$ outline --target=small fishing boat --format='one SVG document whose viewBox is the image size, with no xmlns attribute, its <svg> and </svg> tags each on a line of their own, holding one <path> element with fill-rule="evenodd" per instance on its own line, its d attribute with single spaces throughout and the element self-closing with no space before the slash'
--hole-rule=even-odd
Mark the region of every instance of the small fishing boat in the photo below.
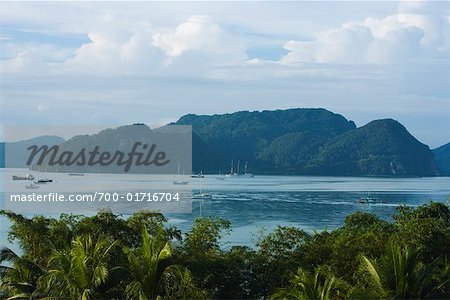
<svg viewBox="0 0 450 300">
<path fill-rule="evenodd" d="M 193 199 L 211 199 L 213 198 L 213 194 L 211 193 L 198 193 L 193 195 Z"/>
<path fill-rule="evenodd" d="M 48 178 L 44 178 L 46 179 L 40 179 L 35 182 L 35 183 L 40 184 L 50 183 L 54 181 L 53 180 Z"/>
<path fill-rule="evenodd" d="M 27 190 L 28 189 L 35 189 L 39 188 L 39 186 L 33 183 L 30 184 L 25 186 Z"/>
<path fill-rule="evenodd" d="M 365 204 L 378 203 L 377 199 L 369 195 L 368 196 L 364 196 L 359 199 L 359 203 L 361 204 Z"/>
<path fill-rule="evenodd" d="M 12 179 L 16 181 L 17 180 L 34 180 L 35 178 L 32 174 L 28 174 L 24 176 L 20 176 L 14 175 L 13 174 Z"/>
<path fill-rule="evenodd" d="M 191 178 L 204 178 L 205 177 L 202 173 L 202 171 L 199 172 L 201 173 L 191 175 Z"/>
<path fill-rule="evenodd" d="M 70 173 L 67 175 L 72 176 L 84 176 L 84 174 L 82 173 Z"/>
<path fill-rule="evenodd" d="M 384 201 L 380 200 L 379 200 L 375 197 L 371 196 L 370 191 L 371 190 L 369 190 L 366 196 L 362 196 L 359 200 L 359 203 L 362 204 L 370 204 L 381 203 L 385 203 Z"/>
<path fill-rule="evenodd" d="M 189 184 L 189 181 L 177 180 L 172 182 L 174 183 L 172 184 L 177 185 L 185 185 Z"/>
</svg>

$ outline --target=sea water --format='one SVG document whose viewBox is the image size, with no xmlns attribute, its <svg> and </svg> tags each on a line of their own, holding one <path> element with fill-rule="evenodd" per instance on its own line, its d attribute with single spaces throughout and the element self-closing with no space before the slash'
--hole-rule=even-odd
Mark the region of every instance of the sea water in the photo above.
<svg viewBox="0 0 450 300">
<path fill-rule="evenodd" d="M 194 199 L 192 205 L 192 213 L 166 213 L 169 223 L 185 232 L 190 229 L 195 218 L 202 216 L 219 217 L 229 220 L 232 226 L 232 231 L 222 239 L 222 246 L 226 248 L 235 245 L 254 245 L 261 232 L 269 232 L 277 226 L 295 226 L 309 232 L 327 229 L 331 230 L 342 225 L 346 216 L 357 211 L 370 212 L 386 220 L 391 220 L 398 206 L 404 205 L 414 207 L 434 201 L 448 203 L 450 194 L 450 177 L 402 178 L 352 177 L 296 176 L 257 176 L 253 177 L 235 176 L 228 177 L 212 175 L 208 175 L 203 178 L 191 178 L 189 184 L 194 194 L 200 192 L 213 194 L 211 199 Z M 87 185 L 92 186 L 101 185 L 113 174 L 87 174 L 75 177 L 67 174 L 43 173 L 41 177 L 57 178 L 56 182 L 48 184 L 60 184 L 65 181 L 76 181 L 79 186 Z M 114 174 L 114 180 L 140 182 L 145 186 L 147 181 L 147 175 L 122 175 Z M 8 222 L 3 217 L 0 221 L 0 246 L 6 245 L 11 246 L 7 241 Z M 26 174 L 26 170 L 2 169 L 3 180 L 9 180 L 11 173 Z M 369 193 L 378 203 L 364 204 L 359 203 L 359 199 Z M 144 208 L 151 209 L 151 205 L 143 207 L 141 203 L 130 202 L 126 205 L 134 205 L 136 210 Z M 0 196 L 0 208 L 5 207 L 5 197 L 2 189 Z M 88 215 L 96 213 L 95 209 L 82 213 Z M 56 217 L 58 214 L 53 213 L 49 215 Z M 32 213 L 25 214 L 31 218 Z M 125 218 L 130 214 L 124 214 Z"/>
</svg>

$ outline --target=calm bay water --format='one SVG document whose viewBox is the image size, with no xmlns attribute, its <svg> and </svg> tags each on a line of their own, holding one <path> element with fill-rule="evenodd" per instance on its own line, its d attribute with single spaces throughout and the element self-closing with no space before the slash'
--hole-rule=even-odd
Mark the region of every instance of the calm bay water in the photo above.
<svg viewBox="0 0 450 300">
<path fill-rule="evenodd" d="M 255 242 L 257 235 L 262 229 L 267 232 L 279 225 L 296 226 L 308 231 L 328 229 L 332 229 L 342 225 L 346 216 L 352 212 L 361 211 L 370 212 L 389 221 L 399 205 L 416 206 L 427 203 L 431 200 L 439 202 L 448 202 L 450 194 L 450 177 L 420 178 L 394 178 L 336 177 L 283 176 L 227 177 L 219 181 L 216 176 L 207 176 L 203 178 L 190 179 L 190 185 L 194 193 L 199 191 L 212 193 L 212 199 L 193 200 L 192 213 L 166 214 L 170 223 L 184 231 L 189 230 L 196 216 L 206 216 L 221 217 L 231 221 L 233 230 L 223 241 L 225 247 L 237 244 L 251 245 Z M 42 177 L 58 178 L 55 184 L 76 180 L 78 185 L 87 184 L 91 186 L 99 185 L 113 175 L 101 174 L 88 174 L 78 177 L 61 174 L 41 174 Z M 114 175 L 114 180 L 124 182 L 141 182 L 144 186 L 147 179 L 146 175 Z M 0 223 L 0 245 L 6 244 L 7 222 L 3 218 Z M 370 195 L 384 203 L 361 204 L 357 201 L 370 191 Z M 1 170 L 4 180 L 10 180 L 10 174 L 18 170 Z M 0 208 L 4 208 L 5 196 L 0 193 Z M 143 207 L 139 204 L 131 204 L 139 208 Z M 94 214 L 95 210 L 83 213 Z M 25 174 L 25 170 L 18 174 Z"/>
</svg>

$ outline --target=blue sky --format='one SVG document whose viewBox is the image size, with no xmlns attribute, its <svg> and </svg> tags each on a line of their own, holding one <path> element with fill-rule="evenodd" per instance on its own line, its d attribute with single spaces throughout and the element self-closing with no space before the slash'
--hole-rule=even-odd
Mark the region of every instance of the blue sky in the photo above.
<svg viewBox="0 0 450 300">
<path fill-rule="evenodd" d="M 310 2 L 62 2 L 0 2 L 0 82 L 1 117 L 3 124 L 125 124 L 137 122 L 159 125 L 175 120 L 186 113 L 209 114 L 249 110 L 281 109 L 295 107 L 322 107 L 344 115 L 361 126 L 374 119 L 391 118 L 399 120 L 420 140 L 433 148 L 450 141 L 450 10 L 448 1 L 418 2 L 369 2 L 314 1 Z"/>
</svg>

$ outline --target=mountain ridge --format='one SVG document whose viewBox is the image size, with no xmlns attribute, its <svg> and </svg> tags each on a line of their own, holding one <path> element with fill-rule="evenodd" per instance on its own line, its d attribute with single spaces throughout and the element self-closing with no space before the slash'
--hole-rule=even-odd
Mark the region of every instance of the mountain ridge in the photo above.
<svg viewBox="0 0 450 300">
<path fill-rule="evenodd" d="M 441 165 L 442 157 L 445 164 L 450 143 L 432 151 L 408 132 L 402 124 L 392 119 L 381 119 L 372 121 L 361 127 L 356 127 L 355 123 L 341 115 L 322 108 L 297 108 L 285 110 L 243 111 L 233 113 L 209 115 L 188 114 L 180 117 L 178 121 L 159 128 L 151 129 L 144 124 L 127 125 L 112 129 L 105 129 L 94 135 L 79 135 L 61 143 L 61 149 L 73 149 L 77 146 L 97 144 L 112 148 L 126 149 L 134 141 L 145 141 L 156 135 L 169 132 L 171 125 L 192 125 L 192 169 L 194 173 L 200 172 L 214 174 L 231 172 L 231 161 L 235 172 L 239 161 L 242 171 L 244 165 L 248 163 L 249 172 L 254 174 L 287 175 L 373 176 L 435 176 L 446 174 L 448 170 Z M 56 171 L 55 167 L 48 170 Z"/>
<path fill-rule="evenodd" d="M 436 176 L 440 174 L 430 149 L 410 134 L 402 124 L 392 119 L 375 120 L 357 128 L 354 122 L 340 115 L 324 109 L 296 109 L 268 111 L 243 111 L 234 113 L 210 115 L 199 115 L 189 114 L 181 117 L 175 124 L 192 125 L 194 132 L 215 151 L 215 156 L 223 160 L 215 167 L 224 171 L 224 166 L 231 161 L 248 161 L 252 169 L 261 174 L 314 175 L 358 176 Z M 194 171 L 215 172 L 199 164 L 194 164 Z M 239 150 L 239 144 L 246 144 L 247 151 Z M 338 151 L 347 154 L 340 157 L 333 159 Z M 357 143 L 349 143 L 355 138 Z M 194 143 L 194 158 L 196 152 Z"/>
<path fill-rule="evenodd" d="M 441 173 L 444 175 L 450 176 L 450 142 L 448 143 L 443 145 L 439 147 L 432 150 L 436 163 Z"/>
</svg>

